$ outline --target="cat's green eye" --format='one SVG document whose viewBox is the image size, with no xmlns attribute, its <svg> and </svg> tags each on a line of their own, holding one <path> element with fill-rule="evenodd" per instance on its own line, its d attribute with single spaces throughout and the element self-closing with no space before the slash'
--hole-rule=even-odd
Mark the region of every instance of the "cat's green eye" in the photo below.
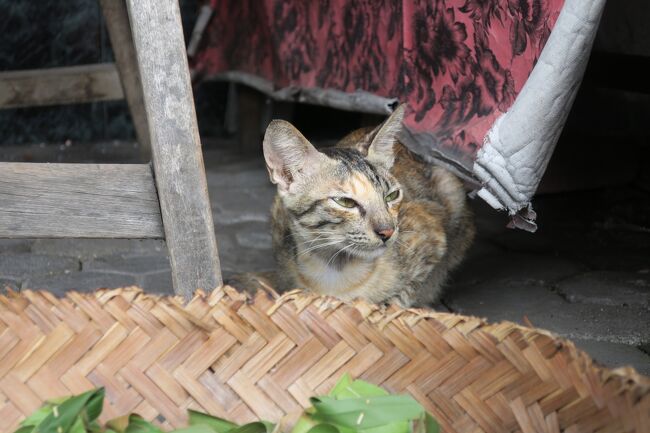
<svg viewBox="0 0 650 433">
<path fill-rule="evenodd" d="M 345 197 L 333 197 L 332 199 L 339 205 L 346 208 L 353 208 L 357 206 L 357 202 L 352 199 Z"/>
<path fill-rule="evenodd" d="M 399 189 L 392 192 L 385 197 L 386 202 L 390 202 L 395 200 L 399 197 L 400 193 L 400 191 Z"/>
</svg>

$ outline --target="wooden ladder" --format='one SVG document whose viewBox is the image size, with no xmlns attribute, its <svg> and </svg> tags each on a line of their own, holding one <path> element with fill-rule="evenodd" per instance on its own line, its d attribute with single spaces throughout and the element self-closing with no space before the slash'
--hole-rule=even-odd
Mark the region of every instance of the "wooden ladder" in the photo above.
<svg viewBox="0 0 650 433">
<path fill-rule="evenodd" d="M 168 247 L 175 293 L 188 298 L 199 288 L 210 290 L 222 284 L 221 275 L 200 141 L 195 113 L 178 0 L 100 0 L 114 51 L 122 85 L 134 121 L 140 145 L 151 148 L 152 164 L 92 164 L 0 163 L 0 238 L 165 238 Z"/>
</svg>

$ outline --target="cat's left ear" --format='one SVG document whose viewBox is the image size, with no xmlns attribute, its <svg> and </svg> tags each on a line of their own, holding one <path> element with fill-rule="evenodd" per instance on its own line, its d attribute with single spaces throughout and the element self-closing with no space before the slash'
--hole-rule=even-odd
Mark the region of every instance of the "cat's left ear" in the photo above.
<svg viewBox="0 0 650 433">
<path fill-rule="evenodd" d="M 397 135 L 401 130 L 406 105 L 401 103 L 394 111 L 377 129 L 371 132 L 372 139 L 368 140 L 367 154 L 366 158 L 371 162 L 389 169 L 393 166 L 395 157 L 394 150 L 394 146 L 397 139 Z"/>
<path fill-rule="evenodd" d="M 288 191 L 291 185 L 311 173 L 320 169 L 323 163 L 328 160 L 327 156 L 319 152 L 293 125 L 283 120 L 272 120 L 267 128 L 263 142 L 264 155 L 271 182 L 278 185 L 279 191 Z"/>
</svg>

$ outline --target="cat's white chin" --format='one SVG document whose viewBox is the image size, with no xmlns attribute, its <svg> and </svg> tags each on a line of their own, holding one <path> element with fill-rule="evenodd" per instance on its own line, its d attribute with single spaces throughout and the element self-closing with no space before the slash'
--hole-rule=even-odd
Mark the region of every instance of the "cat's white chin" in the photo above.
<svg viewBox="0 0 650 433">
<path fill-rule="evenodd" d="M 350 255 L 358 258 L 368 260 L 372 260 L 376 259 L 384 254 L 388 249 L 386 245 L 383 245 L 373 249 L 369 249 L 363 248 L 364 249 L 357 248 L 352 251 Z"/>
</svg>

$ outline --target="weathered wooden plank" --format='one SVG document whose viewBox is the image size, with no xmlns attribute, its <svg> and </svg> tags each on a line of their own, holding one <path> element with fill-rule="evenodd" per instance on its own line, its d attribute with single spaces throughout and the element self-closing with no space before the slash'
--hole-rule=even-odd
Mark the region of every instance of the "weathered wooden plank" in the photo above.
<svg viewBox="0 0 650 433">
<path fill-rule="evenodd" d="M 91 102 L 95 101 L 118 100 L 123 98 L 122 87 L 114 64 L 110 63 L 35 70 L 28 70 L 5 72 L 0 73 L 0 108 L 10 108 Z"/>
<path fill-rule="evenodd" d="M 24 163 L 0 163 L 0 238 L 28 238 L 32 237 L 55 238 L 69 237 L 86 238 L 160 238 L 164 236 L 159 206 L 151 168 L 148 164 L 46 164 Z"/>
<path fill-rule="evenodd" d="M 167 244 L 169 249 L 175 291 L 188 299 L 197 288 L 210 290 L 222 284 L 219 262 L 199 136 L 184 42 L 178 0 L 127 0 L 128 11 L 144 94 L 145 108 L 150 131 L 153 161 Z"/>
<path fill-rule="evenodd" d="M 132 36 L 125 0 L 99 0 L 105 20 L 125 96 L 128 104 L 143 159 L 149 160 L 151 155 L 150 146 L 150 138 L 146 115 L 144 108 L 144 101 L 142 88 Z"/>
</svg>

